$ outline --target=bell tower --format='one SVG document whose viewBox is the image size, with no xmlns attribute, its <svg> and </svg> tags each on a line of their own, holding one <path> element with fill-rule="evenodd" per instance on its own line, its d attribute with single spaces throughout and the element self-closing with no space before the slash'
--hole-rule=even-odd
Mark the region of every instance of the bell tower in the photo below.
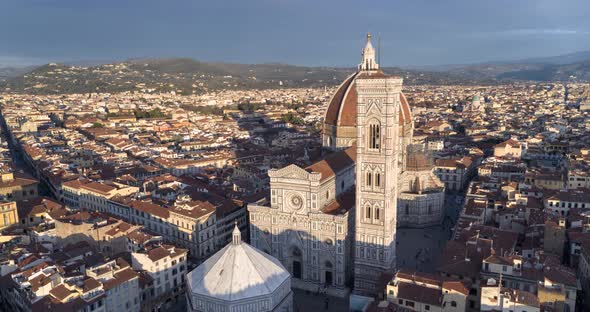
<svg viewBox="0 0 590 312">
<path fill-rule="evenodd" d="M 371 34 L 367 32 L 367 41 L 365 46 L 362 52 L 362 57 L 361 62 L 358 67 L 359 71 L 373 71 L 379 69 L 379 64 L 377 64 L 375 50 L 372 45 L 371 40 Z"/>
<path fill-rule="evenodd" d="M 400 101 L 402 89 L 402 78 L 385 75 L 375 61 L 375 52 L 370 41 L 371 36 L 367 34 L 367 42 L 362 54 L 362 60 L 356 82 L 357 104 L 357 128 L 356 199 L 354 262 L 354 293 L 361 296 L 372 296 L 381 291 L 376 284 L 382 273 L 392 273 L 396 266 L 396 229 L 397 207 L 397 187 L 400 170 L 398 163 L 398 158 L 401 152 L 399 142 L 400 138 L 399 127 Z"/>
</svg>

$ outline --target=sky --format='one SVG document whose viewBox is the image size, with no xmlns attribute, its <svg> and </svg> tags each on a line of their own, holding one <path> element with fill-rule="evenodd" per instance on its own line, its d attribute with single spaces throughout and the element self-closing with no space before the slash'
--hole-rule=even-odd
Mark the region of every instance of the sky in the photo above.
<svg viewBox="0 0 590 312">
<path fill-rule="evenodd" d="M 367 32 L 381 38 L 381 66 L 399 66 L 461 64 L 552 56 L 590 49 L 590 0 L 395 0 L 297 0 L 14 0 L 0 0 L 0 65 L 29 65 L 53 62 L 104 61 L 152 57 L 189 57 L 199 60 L 244 63 L 283 63 L 314 66 L 354 66 L 358 63 Z"/>
</svg>

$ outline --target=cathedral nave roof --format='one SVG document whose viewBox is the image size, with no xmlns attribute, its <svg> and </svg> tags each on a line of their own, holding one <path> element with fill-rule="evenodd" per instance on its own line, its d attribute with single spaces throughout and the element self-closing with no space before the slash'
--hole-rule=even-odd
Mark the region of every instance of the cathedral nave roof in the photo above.
<svg viewBox="0 0 590 312">
<path fill-rule="evenodd" d="M 336 175 L 343 170 L 355 164 L 356 160 L 356 145 L 353 146 L 341 151 L 339 151 L 329 155 L 324 159 L 309 166 L 305 169 L 309 172 L 316 172 L 321 174 L 321 182 L 322 182 Z"/>
</svg>

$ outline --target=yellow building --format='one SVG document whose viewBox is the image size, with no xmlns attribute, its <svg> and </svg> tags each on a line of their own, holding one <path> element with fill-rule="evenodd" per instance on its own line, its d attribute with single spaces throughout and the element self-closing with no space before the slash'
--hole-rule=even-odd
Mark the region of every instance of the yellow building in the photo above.
<svg viewBox="0 0 590 312">
<path fill-rule="evenodd" d="M 0 202 L 0 229 L 3 229 L 14 224 L 18 223 L 18 214 L 17 209 L 16 202 Z"/>
<path fill-rule="evenodd" d="M 11 172 L 3 172 L 0 177 L 0 196 L 2 196 L 8 200 L 20 200 L 33 198 L 38 196 L 38 187 L 39 181 L 28 175 L 21 173 L 14 174 Z"/>
<path fill-rule="evenodd" d="M 520 159 L 525 148 L 525 146 L 519 142 L 513 139 L 510 139 L 506 141 L 499 144 L 494 147 L 494 157 L 505 157 L 516 158 Z"/>
</svg>

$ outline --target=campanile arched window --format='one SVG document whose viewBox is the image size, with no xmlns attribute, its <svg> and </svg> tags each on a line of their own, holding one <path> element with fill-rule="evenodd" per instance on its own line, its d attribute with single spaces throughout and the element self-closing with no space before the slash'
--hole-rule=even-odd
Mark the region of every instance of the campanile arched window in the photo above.
<svg viewBox="0 0 590 312">
<path fill-rule="evenodd" d="M 368 146 L 371 149 L 376 149 L 376 150 L 380 149 L 381 137 L 381 129 L 380 125 L 377 121 L 373 121 L 369 123 L 368 131 L 369 129 Z"/>
</svg>

